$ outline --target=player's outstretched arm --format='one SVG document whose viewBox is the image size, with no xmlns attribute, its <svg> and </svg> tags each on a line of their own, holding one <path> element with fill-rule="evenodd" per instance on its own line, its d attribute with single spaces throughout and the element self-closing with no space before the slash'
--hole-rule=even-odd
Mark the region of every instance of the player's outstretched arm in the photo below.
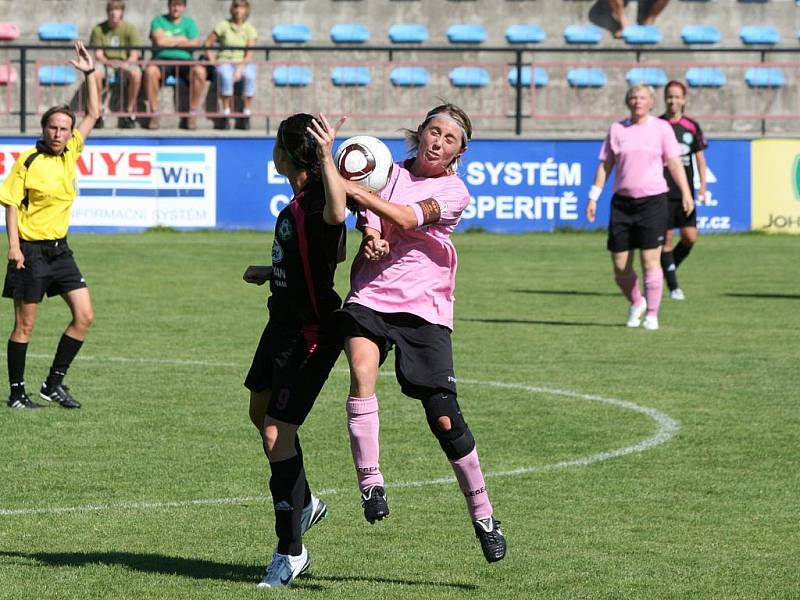
<svg viewBox="0 0 800 600">
<path fill-rule="evenodd" d="M 70 61 L 75 68 L 83 73 L 86 79 L 86 86 L 87 102 L 85 116 L 81 121 L 77 128 L 85 140 L 88 137 L 100 116 L 100 102 L 99 87 L 94 79 L 99 76 L 95 71 L 95 66 L 94 61 L 91 55 L 85 47 L 82 41 L 78 40 L 75 43 L 76 59 Z"/>
<path fill-rule="evenodd" d="M 317 155 L 321 166 L 326 200 L 323 212 L 323 218 L 328 225 L 338 225 L 343 223 L 346 217 L 346 196 L 344 182 L 336 167 L 332 152 L 332 146 L 338 131 L 348 117 L 342 117 L 335 126 L 331 126 L 324 114 L 320 113 L 318 117 L 312 121 L 312 126 L 306 129 L 317 140 Z"/>
</svg>

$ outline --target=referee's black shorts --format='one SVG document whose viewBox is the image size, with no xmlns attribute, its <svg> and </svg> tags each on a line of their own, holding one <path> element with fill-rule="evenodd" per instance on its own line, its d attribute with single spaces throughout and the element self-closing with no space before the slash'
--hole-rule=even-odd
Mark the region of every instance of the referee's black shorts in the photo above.
<svg viewBox="0 0 800 600">
<path fill-rule="evenodd" d="M 425 401 L 438 392 L 444 391 L 456 394 L 456 380 L 454 374 L 450 328 L 431 323 L 411 313 L 382 313 L 356 303 L 349 303 L 336 313 L 340 331 L 344 337 L 366 337 L 376 343 L 380 351 L 380 365 L 384 362 L 393 346 L 395 350 L 395 372 L 402 391 L 407 396 Z"/>
<path fill-rule="evenodd" d="M 8 262 L 3 292 L 3 297 L 18 299 L 31 303 L 40 303 L 45 295 L 49 297 L 64 294 L 73 290 L 88 287 L 80 271 L 65 238 L 57 240 L 29 241 L 20 239 L 20 246 L 25 260 L 23 269 L 17 269 L 14 263 Z"/>
<path fill-rule="evenodd" d="M 688 215 L 683 211 L 682 197 L 668 197 L 668 224 L 667 229 L 671 229 L 697 226 L 697 221 L 696 208 Z"/>
<path fill-rule="evenodd" d="M 301 425 L 309 413 L 342 350 L 342 338 L 332 325 L 321 330 L 317 325 L 288 326 L 277 319 L 270 318 L 263 332 L 244 384 L 252 392 L 271 391 L 267 414 L 272 418 L 292 424 Z"/>
<path fill-rule="evenodd" d="M 667 226 L 668 212 L 666 194 L 661 194 L 639 198 L 635 198 L 614 194 L 611 203 L 611 214 L 608 231 L 607 249 L 612 252 L 620 252 L 636 249 L 652 249 L 663 245 Z"/>
</svg>

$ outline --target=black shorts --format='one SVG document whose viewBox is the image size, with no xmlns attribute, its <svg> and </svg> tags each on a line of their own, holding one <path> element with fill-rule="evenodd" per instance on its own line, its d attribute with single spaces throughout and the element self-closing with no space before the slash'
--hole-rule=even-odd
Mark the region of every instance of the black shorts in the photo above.
<svg viewBox="0 0 800 600">
<path fill-rule="evenodd" d="M 301 425 L 309 413 L 342 350 L 342 339 L 332 327 L 327 328 L 331 333 L 320 333 L 319 326 L 307 325 L 297 328 L 287 327 L 270 318 L 262 334 L 244 385 L 253 392 L 272 391 L 266 413 L 271 417 L 289 423 Z"/>
<path fill-rule="evenodd" d="M 668 197 L 668 224 L 667 229 L 671 229 L 697 226 L 696 209 L 693 209 L 691 213 L 687 216 L 684 211 L 681 197 Z"/>
<path fill-rule="evenodd" d="M 14 263 L 8 262 L 3 292 L 3 297 L 19 299 L 32 303 L 40 303 L 45 295 L 49 297 L 88 287 L 73 257 L 73 254 L 65 238 L 58 240 L 32 241 L 20 240 L 20 247 L 25 258 L 24 269 L 17 269 Z"/>
<path fill-rule="evenodd" d="M 375 342 L 380 349 L 380 365 L 384 362 L 393 346 L 395 347 L 395 374 L 404 395 L 424 401 L 434 394 L 441 391 L 456 393 L 456 382 L 454 374 L 451 339 L 451 332 L 447 327 L 431 323 L 415 315 L 407 313 L 381 313 L 355 303 L 349 303 L 336 313 L 340 331 L 344 337 L 366 337 Z"/>
<path fill-rule="evenodd" d="M 622 252 L 637 248 L 642 249 L 654 249 L 664 244 L 668 213 L 666 194 L 662 194 L 640 198 L 632 198 L 614 194 L 611 203 L 611 214 L 608 231 L 607 249 L 612 252 Z"/>
</svg>

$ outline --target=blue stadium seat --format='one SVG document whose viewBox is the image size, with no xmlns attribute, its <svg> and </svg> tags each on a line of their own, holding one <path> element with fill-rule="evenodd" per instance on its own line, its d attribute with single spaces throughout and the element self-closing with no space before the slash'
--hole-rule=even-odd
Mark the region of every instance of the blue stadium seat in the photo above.
<svg viewBox="0 0 800 600">
<path fill-rule="evenodd" d="M 491 79 L 487 70 L 479 67 L 459 67 L 452 69 L 449 73 L 449 78 L 452 85 L 458 87 L 485 87 L 490 83 Z"/>
<path fill-rule="evenodd" d="M 721 34 L 718 28 L 711 25 L 688 25 L 682 29 L 681 35 L 683 42 L 687 44 L 717 44 L 721 39 Z"/>
<path fill-rule="evenodd" d="M 78 37 L 78 28 L 76 24 L 70 23 L 49 22 L 41 25 L 38 30 L 38 36 L 41 41 L 75 41 Z"/>
<path fill-rule="evenodd" d="M 748 86 L 752 88 L 776 88 L 785 86 L 786 82 L 784 72 L 781 68 L 771 67 L 755 67 L 746 69 L 744 77 Z"/>
<path fill-rule="evenodd" d="M 481 25 L 475 24 L 456 24 L 449 27 L 447 31 L 448 40 L 452 43 L 460 43 L 479 44 L 484 42 L 487 36 L 485 28 Z"/>
<path fill-rule="evenodd" d="M 586 87 L 604 87 L 608 82 L 607 76 L 602 69 L 593 67 L 577 67 L 569 70 L 567 74 L 567 81 L 571 87 L 585 88 Z"/>
<path fill-rule="evenodd" d="M 422 87 L 426 85 L 430 82 L 430 74 L 424 67 L 412 66 L 395 67 L 390 74 L 390 81 L 394 86 L 403 87 Z"/>
<path fill-rule="evenodd" d="M 428 30 L 424 25 L 416 24 L 396 24 L 391 26 L 388 32 L 388 37 L 392 43 L 422 43 L 428 40 Z"/>
<path fill-rule="evenodd" d="M 661 87 L 667 84 L 668 78 L 664 70 L 660 68 L 652 67 L 636 67 L 631 69 L 626 73 L 625 78 L 629 85 L 634 85 L 639 83 L 643 83 L 655 87 Z"/>
<path fill-rule="evenodd" d="M 335 86 L 365 86 L 369 84 L 371 80 L 370 69 L 365 66 L 344 66 L 340 67 L 335 67 L 331 72 L 331 80 Z"/>
<path fill-rule="evenodd" d="M 339 43 L 358 44 L 367 42 L 370 36 L 369 31 L 366 26 L 358 24 L 352 23 L 350 24 L 338 24 L 333 26 L 330 31 L 330 38 L 335 43 Z"/>
<path fill-rule="evenodd" d="M 622 37 L 626 43 L 634 45 L 648 45 L 657 44 L 662 41 L 662 35 L 659 29 L 653 25 L 633 25 L 625 28 L 622 33 Z"/>
<path fill-rule="evenodd" d="M 723 87 L 726 83 L 726 76 L 720 69 L 711 67 L 692 67 L 687 70 L 686 75 L 686 81 L 690 87 L 709 87 L 716 88 Z"/>
<path fill-rule="evenodd" d="M 273 72 L 273 81 L 276 86 L 282 87 L 286 86 L 295 87 L 307 86 L 311 84 L 312 80 L 312 75 L 311 70 L 307 67 L 296 65 L 283 65 L 275 68 Z"/>
<path fill-rule="evenodd" d="M 744 26 L 740 32 L 740 38 L 744 44 L 753 45 L 773 45 L 778 43 L 780 39 L 778 31 L 774 27 L 766 26 Z"/>
<path fill-rule="evenodd" d="M 72 66 L 60 65 L 47 65 L 39 68 L 38 77 L 40 85 L 50 85 L 57 86 L 70 85 L 76 82 L 76 75 L 75 70 Z"/>
<path fill-rule="evenodd" d="M 564 32 L 564 37 L 566 42 L 572 44 L 598 44 L 602 39 L 603 34 L 601 29 L 593 25 L 569 25 Z"/>
<path fill-rule="evenodd" d="M 543 29 L 537 25 L 525 24 L 521 24 L 508 27 L 505 33 L 506 39 L 510 44 L 539 43 L 545 40 L 546 35 Z"/>
<path fill-rule="evenodd" d="M 549 82 L 549 77 L 547 71 L 540 67 L 532 68 L 526 65 L 521 68 L 520 85 L 523 87 L 530 87 L 532 83 L 537 88 L 546 86 Z M 508 81 L 511 86 L 517 87 L 517 71 L 516 67 L 511 67 L 508 74 Z"/>
<path fill-rule="evenodd" d="M 312 36 L 310 28 L 306 25 L 300 24 L 278 24 L 273 27 L 272 32 L 272 36 L 275 43 L 304 43 L 310 41 Z"/>
</svg>

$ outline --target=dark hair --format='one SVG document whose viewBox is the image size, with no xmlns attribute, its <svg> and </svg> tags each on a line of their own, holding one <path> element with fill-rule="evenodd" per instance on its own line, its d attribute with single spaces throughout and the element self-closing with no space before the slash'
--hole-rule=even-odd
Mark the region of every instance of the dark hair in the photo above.
<svg viewBox="0 0 800 600">
<path fill-rule="evenodd" d="M 41 121 L 41 125 L 43 129 L 48 126 L 49 119 L 52 115 L 60 113 L 68 116 L 71 120 L 71 129 L 74 129 L 76 120 L 76 116 L 72 110 L 68 105 L 64 104 L 62 105 L 54 106 L 47 110 L 42 116 Z"/>
<path fill-rule="evenodd" d="M 687 86 L 683 82 L 676 80 L 670 80 L 666 85 L 664 89 L 664 94 L 666 98 L 667 91 L 671 87 L 678 87 L 682 92 L 685 98 L 687 94 Z"/>
<path fill-rule="evenodd" d="M 319 175 L 321 171 L 319 160 L 316 153 L 317 149 L 317 141 L 308 133 L 307 128 L 311 126 L 314 116 L 304 113 L 299 113 L 289 117 L 280 123 L 276 137 L 276 142 L 287 154 L 297 168 L 308 171 L 311 175 Z"/>
</svg>

